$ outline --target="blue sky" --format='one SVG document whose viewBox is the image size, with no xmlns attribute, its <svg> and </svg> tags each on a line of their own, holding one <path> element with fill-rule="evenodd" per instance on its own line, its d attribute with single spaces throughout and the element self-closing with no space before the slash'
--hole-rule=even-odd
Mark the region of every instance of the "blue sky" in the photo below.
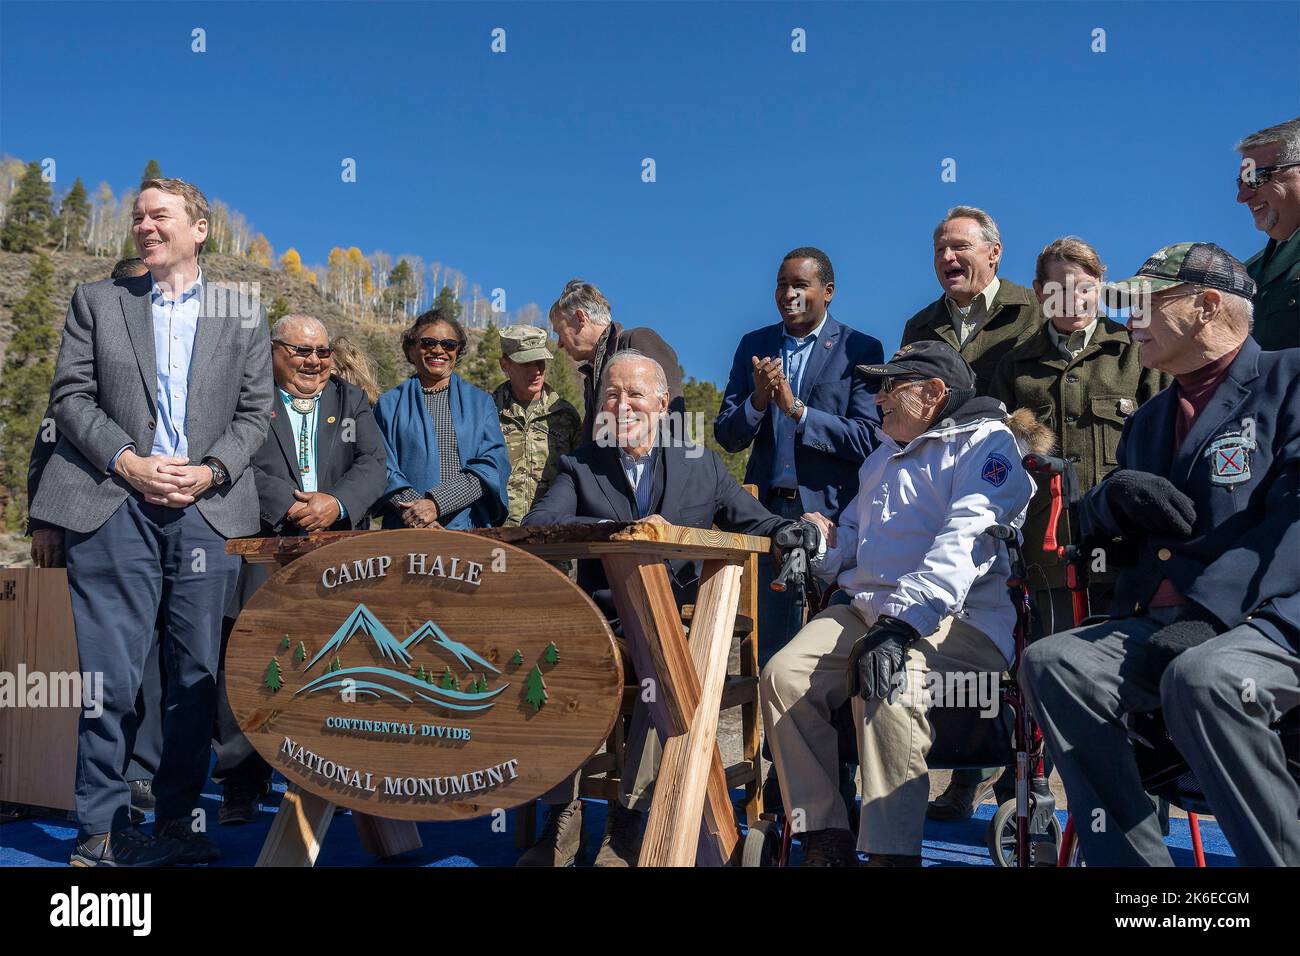
<svg viewBox="0 0 1300 956">
<path fill-rule="evenodd" d="M 1300 113 L 1298 3 L 974 3 L 750 4 L 652 3 L 511 4 L 357 3 L 0 3 L 0 149 L 23 159 L 57 158 L 59 179 L 129 188 L 148 158 L 243 212 L 279 252 L 293 244 L 308 262 L 321 262 L 334 244 L 449 262 L 487 287 L 503 287 L 511 309 L 533 300 L 545 308 L 573 275 L 599 283 L 623 324 L 654 326 L 677 350 L 688 373 L 722 382 L 741 333 L 777 320 L 771 294 L 780 257 L 798 244 L 820 245 L 836 264 L 835 316 L 895 347 L 907 318 L 939 294 L 931 264 L 930 229 L 952 204 L 980 204 L 998 219 L 1004 238 L 1003 276 L 1027 284 L 1036 252 L 1051 239 L 1074 232 L 1095 243 L 1116 278 L 1130 274 L 1161 244 L 1213 240 L 1245 259 L 1265 242 L 1234 198 L 1238 138 Z M 340 182 L 342 158 L 357 159 L 358 182 Z M 489 51 L 492 28 L 506 29 L 507 53 Z M 206 29 L 208 52 L 190 52 L 192 28 Z M 791 29 L 806 29 L 807 53 L 791 52 Z M 1106 30 L 1106 53 L 1091 53 L 1092 30 Z M 941 182 L 943 159 L 956 159 L 956 183 Z M 644 157 L 655 159 L 657 182 L 641 182 Z"/>
</svg>

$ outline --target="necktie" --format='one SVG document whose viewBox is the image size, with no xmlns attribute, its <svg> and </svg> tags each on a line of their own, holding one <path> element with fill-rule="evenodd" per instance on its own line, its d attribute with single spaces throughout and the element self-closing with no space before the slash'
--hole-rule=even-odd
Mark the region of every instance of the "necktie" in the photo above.
<svg viewBox="0 0 1300 956">
<path fill-rule="evenodd" d="M 305 475 L 310 473 L 311 469 L 310 441 L 309 422 L 313 416 L 315 410 L 313 406 L 312 412 L 303 414 L 298 439 L 298 458 L 301 474 Z"/>
</svg>

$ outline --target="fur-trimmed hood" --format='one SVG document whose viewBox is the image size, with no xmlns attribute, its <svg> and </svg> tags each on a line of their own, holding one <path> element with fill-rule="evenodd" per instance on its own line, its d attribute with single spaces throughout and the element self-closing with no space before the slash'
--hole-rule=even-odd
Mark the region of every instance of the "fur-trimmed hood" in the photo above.
<svg viewBox="0 0 1300 956">
<path fill-rule="evenodd" d="M 961 404 L 951 415 L 952 424 L 960 426 L 979 420 L 990 419 L 1002 421 L 1012 432 L 1024 454 L 1051 455 L 1056 449 L 1056 438 L 1051 429 L 1040 422 L 1030 410 L 1022 408 L 1008 414 L 1001 402 L 989 397 L 975 397 Z"/>
</svg>

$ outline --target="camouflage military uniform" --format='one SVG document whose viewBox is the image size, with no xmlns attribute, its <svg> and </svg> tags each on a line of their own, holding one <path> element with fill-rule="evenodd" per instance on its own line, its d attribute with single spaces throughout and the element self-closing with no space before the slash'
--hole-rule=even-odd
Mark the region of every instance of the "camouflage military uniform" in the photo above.
<svg viewBox="0 0 1300 956">
<path fill-rule="evenodd" d="M 570 452 L 580 443 L 581 423 L 575 407 L 560 397 L 550 385 L 544 385 L 542 393 L 536 400 L 526 407 L 513 397 L 508 380 L 494 390 L 493 398 L 497 408 L 511 466 L 511 475 L 508 483 L 509 513 L 505 526 L 518 526 L 533 504 L 549 487 L 557 472 L 559 457 Z"/>
</svg>

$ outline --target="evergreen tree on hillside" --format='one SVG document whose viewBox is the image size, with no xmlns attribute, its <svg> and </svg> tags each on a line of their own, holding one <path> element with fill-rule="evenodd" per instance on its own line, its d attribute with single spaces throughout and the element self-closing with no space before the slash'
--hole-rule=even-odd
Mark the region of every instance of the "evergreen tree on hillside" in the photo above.
<svg viewBox="0 0 1300 956">
<path fill-rule="evenodd" d="M 83 248 L 83 235 L 89 220 L 91 211 L 86 189 L 79 176 L 60 204 L 58 220 L 55 229 L 58 249 L 79 250 Z"/>
<path fill-rule="evenodd" d="M 392 346 L 386 343 L 383 337 L 376 333 L 369 333 L 363 339 L 364 346 L 374 365 L 377 384 L 381 393 L 389 390 L 401 382 L 405 376 L 403 368 L 395 357 L 396 353 Z"/>
<path fill-rule="evenodd" d="M 439 309 L 445 314 L 449 314 L 458 319 L 462 311 L 462 306 L 455 293 L 449 286 L 445 286 L 439 290 L 432 306 Z"/>
<path fill-rule="evenodd" d="M 141 175 L 141 182 L 151 179 L 156 179 L 163 178 L 163 174 L 159 164 L 155 159 L 150 159 L 147 163 Z"/>
<path fill-rule="evenodd" d="M 382 302 L 389 317 L 406 315 L 409 303 L 413 302 L 417 294 L 416 279 L 409 262 L 402 259 L 389 271 L 387 283 L 382 295 Z"/>
<path fill-rule="evenodd" d="M 686 379 L 683 390 L 688 417 L 689 435 L 693 440 L 718 453 L 722 458 L 730 474 L 738 481 L 742 481 L 749 453 L 748 449 L 739 453 L 726 452 L 715 439 L 713 423 L 721 404 L 722 393 L 712 382 L 698 380 L 691 377 Z"/>
<path fill-rule="evenodd" d="M 6 206 L 4 223 L 0 231 L 0 246 L 11 252 L 30 252 L 45 244 L 49 237 L 49 227 L 51 216 L 51 187 L 43 177 L 39 164 L 33 161 L 28 163 L 15 191 Z"/>
<path fill-rule="evenodd" d="M 55 349 L 58 339 L 56 327 L 59 312 L 53 303 L 56 294 L 51 261 L 42 253 L 32 264 L 25 294 L 14 306 L 12 315 L 13 333 L 6 353 L 0 385 L 0 491 L 4 491 L 9 503 L 5 517 L 11 528 L 24 522 L 27 469 L 30 453 L 41 424 L 53 378 Z"/>
<path fill-rule="evenodd" d="M 557 342 L 548 341 L 548 349 L 555 356 L 548 364 L 546 381 L 561 397 L 571 403 L 581 418 L 584 414 L 584 401 L 578 373 L 573 362 L 559 346 Z"/>
<path fill-rule="evenodd" d="M 499 361 L 502 354 L 498 330 L 494 324 L 489 323 L 475 346 L 473 358 L 457 368 L 457 372 L 469 383 L 489 392 L 505 378 L 500 368 Z"/>
</svg>

